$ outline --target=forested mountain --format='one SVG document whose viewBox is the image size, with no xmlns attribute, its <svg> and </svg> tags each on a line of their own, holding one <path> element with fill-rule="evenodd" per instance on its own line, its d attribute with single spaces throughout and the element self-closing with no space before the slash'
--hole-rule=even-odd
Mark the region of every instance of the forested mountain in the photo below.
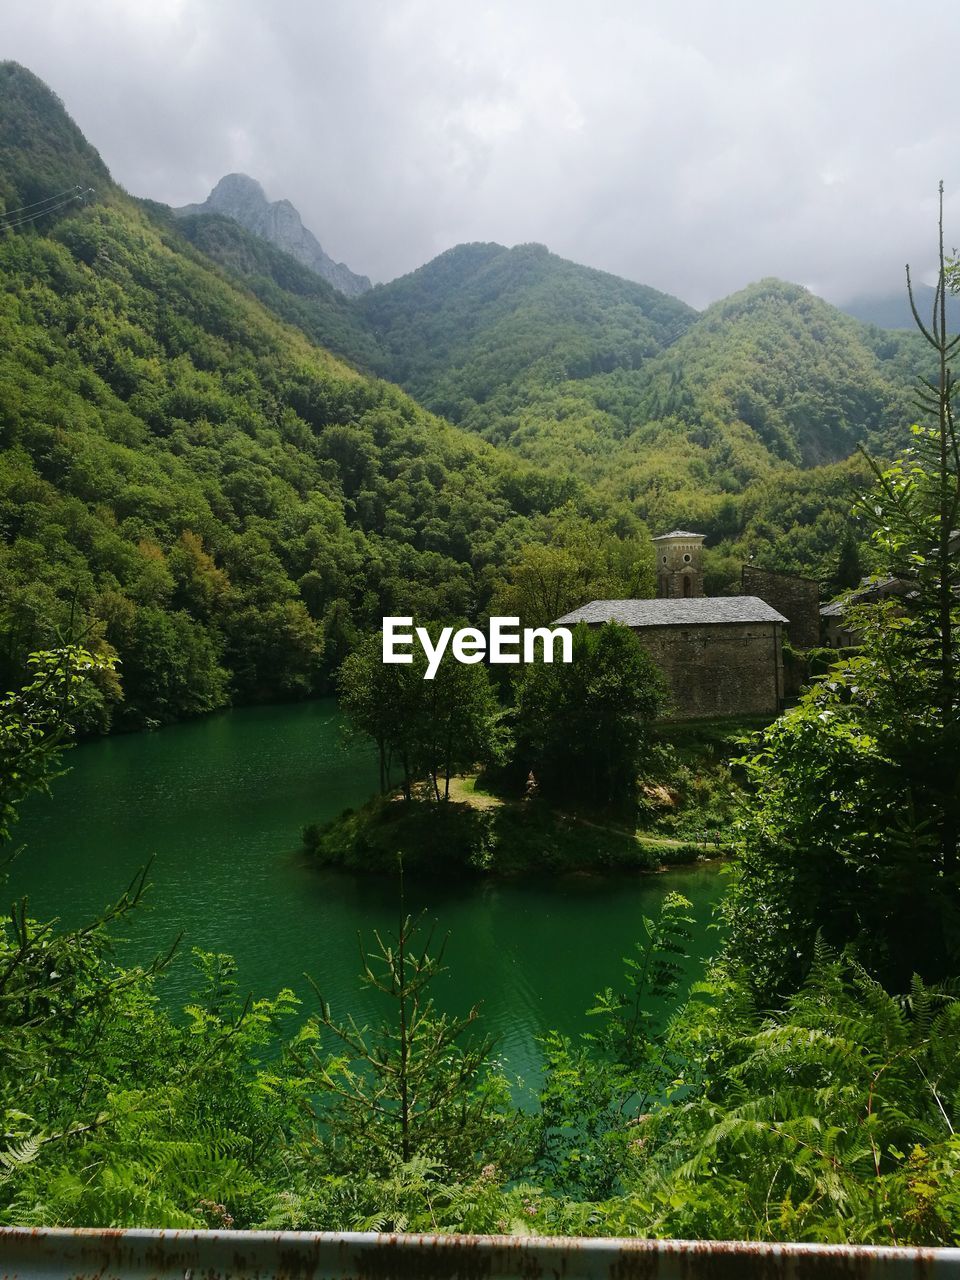
<svg viewBox="0 0 960 1280">
<path fill-rule="evenodd" d="M 235 276 L 277 315 L 302 329 L 311 340 L 345 358 L 363 371 L 372 372 L 385 368 L 386 356 L 377 340 L 352 302 L 323 278 L 268 241 L 252 233 L 230 218 L 212 214 L 178 216 L 175 223 L 167 206 L 145 202 L 154 220 L 164 220 L 205 254 Z"/>
<path fill-rule="evenodd" d="M 557 257 L 540 244 L 525 244 L 509 250 L 498 244 L 458 245 L 416 271 L 359 299 L 357 306 L 383 346 L 387 362 L 382 370 L 433 410 L 495 439 L 501 436 L 495 426 L 505 413 L 526 402 L 530 390 L 619 368 L 637 369 L 674 340 L 697 318 L 693 309 L 669 295 Z"/>
<path fill-rule="evenodd" d="M 899 369 L 881 358 L 863 327 L 799 286 L 766 279 L 710 307 L 687 334 L 647 372 L 639 414 L 650 421 L 677 416 L 693 430 L 728 427 L 776 459 L 808 466 L 846 458 L 858 442 L 890 443 L 890 432 L 900 432 L 908 406 Z M 900 350 L 897 337 L 887 339 L 888 361 Z"/>
<path fill-rule="evenodd" d="M 571 581 L 637 592 L 646 572 L 643 525 L 697 527 L 708 535 L 710 590 L 736 591 L 742 560 L 817 575 L 832 586 L 863 462 L 846 460 L 860 441 L 888 453 L 904 441 L 913 413 L 909 389 L 920 359 L 914 338 L 862 326 L 797 286 L 764 280 L 699 315 L 674 297 L 560 259 L 540 246 L 461 245 L 400 280 L 349 300 L 302 264 L 230 219 L 206 214 L 177 218 L 168 207 L 127 198 L 51 92 L 22 67 L 0 68 L 0 194 L 9 213 L 0 232 L 3 345 L 0 372 L 0 676 L 15 684 L 24 653 L 61 631 L 85 629 L 121 655 L 128 720 L 170 719 L 240 699 L 299 694 L 322 688 L 359 632 L 401 608 L 427 617 L 479 616 L 503 595 L 527 545 L 552 543 L 581 561 L 592 541 L 607 548 Z M 377 377 L 399 382 L 452 427 Z"/>
<path fill-rule="evenodd" d="M 181 717 L 239 699 L 291 696 L 321 689 L 360 628 L 373 628 L 384 613 L 411 611 L 425 618 L 477 614 L 493 587 L 492 572 L 528 534 L 529 522 L 567 500 L 574 487 L 546 479 L 430 415 L 390 385 L 358 375 L 278 320 L 182 239 L 166 218 L 155 219 L 118 189 L 55 98 L 29 71 L 7 64 L 0 99 L 0 137 L 4 138 L 4 202 L 11 210 L 96 178 L 92 200 L 0 232 L 0 683 L 15 685 L 26 653 L 69 633 L 119 653 L 126 700 L 121 717 L 132 724 Z M 97 706 L 90 721 L 105 721 L 107 710 Z"/>
<path fill-rule="evenodd" d="M 109 172 L 95 149 L 89 144 L 56 97 L 42 81 L 14 62 L 0 62 L 0 199 L 6 224 L 28 225 L 40 229 L 48 225 L 66 208 L 72 208 L 81 203 L 77 191 L 100 190 L 112 187 Z M 41 202 L 52 211 L 48 216 L 36 217 Z M 31 215 L 28 223 L 19 222 L 24 215 Z"/>
<path fill-rule="evenodd" d="M 877 349 L 870 332 L 798 286 L 765 280 L 709 308 L 675 345 L 649 364 L 642 377 L 623 371 L 554 391 L 554 422 L 575 420 L 611 445 L 583 449 L 597 458 L 589 474 L 608 492 L 631 500 L 656 527 L 690 523 L 710 535 L 714 587 L 734 584 L 737 564 L 746 559 L 828 579 L 848 513 L 851 491 L 866 474 L 862 461 L 843 462 L 862 441 L 883 454 L 904 444 L 912 414 L 912 371 L 923 357 L 910 335 L 877 334 Z M 535 457 L 541 432 L 530 429 L 521 451 Z"/>
<path fill-rule="evenodd" d="M 884 455 L 904 445 L 914 413 L 912 383 L 925 355 L 914 336 L 868 329 L 799 286 L 764 280 L 696 315 L 677 301 L 558 260 L 535 245 L 507 252 L 494 246 L 463 246 L 403 280 L 373 290 L 357 303 L 393 354 L 384 370 L 429 404 L 545 469 L 576 473 L 656 527 L 694 526 L 708 534 L 711 590 L 734 590 L 744 559 L 831 579 L 848 519 L 851 492 L 866 477 L 862 461 L 844 462 L 861 443 Z M 562 325 L 576 316 L 568 335 Z"/>
<path fill-rule="evenodd" d="M 406 276 L 347 303 L 273 250 L 269 260 L 208 217 L 184 227 L 186 234 L 282 315 L 357 365 L 398 382 L 432 410 L 534 462 L 544 473 L 578 477 L 655 527 L 694 524 L 708 535 L 711 589 L 734 590 L 743 559 L 823 577 L 829 586 L 848 524 L 850 493 L 865 477 L 863 462 L 849 459 L 860 443 L 885 456 L 903 446 L 914 411 L 912 387 L 926 356 L 916 336 L 863 325 L 797 285 L 763 280 L 698 314 L 677 299 L 556 257 L 539 245 L 462 244 Z"/>
<path fill-rule="evenodd" d="M 723 433 L 732 452 L 746 445 L 748 474 L 769 459 L 809 466 L 845 458 L 859 441 L 886 442 L 905 414 L 903 352 L 916 350 L 906 336 L 874 334 L 799 286 L 764 280 L 696 315 L 675 300 L 554 258 L 536 245 L 508 251 L 491 246 L 462 246 L 401 281 L 374 290 L 357 304 L 392 354 L 385 371 L 433 408 L 498 442 L 508 442 L 541 462 L 561 442 L 589 456 L 653 423 L 680 421 L 686 437 L 697 443 Z M 465 291 L 460 259 L 477 255 L 498 268 L 482 275 L 489 282 L 488 321 L 482 323 L 483 300 Z M 723 487 L 734 490 L 744 483 L 741 473 Z"/>
<path fill-rule="evenodd" d="M 677 418 L 695 433 L 714 419 L 745 439 L 753 453 L 807 466 L 845 458 L 860 440 L 882 441 L 904 413 L 901 335 L 876 335 L 799 286 L 767 279 L 719 302 L 700 315 L 670 296 L 560 259 L 537 244 L 511 249 L 481 244 L 458 246 L 412 274 L 373 290 L 356 302 L 386 354 L 380 369 L 431 408 L 497 442 L 509 442 L 535 457 L 542 433 L 555 445 L 554 423 L 562 422 L 565 445 L 577 444 L 577 419 L 593 416 L 585 430 L 612 440 L 652 422 Z M 596 441 L 583 441 L 584 452 L 595 452 Z"/>
<path fill-rule="evenodd" d="M 253 265 L 206 219 L 187 233 L 282 314 L 356 363 L 399 382 L 431 408 L 552 471 L 587 479 L 655 525 L 696 522 L 714 541 L 714 586 L 734 584 L 736 563 L 750 555 L 808 572 L 828 573 L 858 464 L 833 469 L 864 443 L 882 454 L 901 446 L 913 415 L 912 384 L 924 354 L 914 336 L 867 328 L 797 285 L 764 280 L 698 314 L 675 299 L 557 258 L 539 246 L 463 245 L 442 255 L 423 268 L 340 308 L 301 272 L 298 279 L 277 260 Z M 804 526 L 782 525 L 777 488 L 804 493 Z M 818 490 L 832 513 L 811 541 Z"/>
</svg>

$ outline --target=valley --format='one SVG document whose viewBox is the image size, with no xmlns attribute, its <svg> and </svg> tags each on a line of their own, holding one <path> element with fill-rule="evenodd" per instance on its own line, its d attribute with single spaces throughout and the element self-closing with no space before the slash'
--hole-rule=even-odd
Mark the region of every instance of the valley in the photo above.
<svg viewBox="0 0 960 1280">
<path fill-rule="evenodd" d="M 51 88 L 25 66 L 0 62 L 0 839 L 11 909 L 0 932 L 0 1222 L 5 1226 L 594 1236 L 932 1246 L 960 1242 L 960 1006 L 954 997 L 960 958 L 960 561 L 960 457 L 948 317 L 960 274 L 945 250 L 941 183 L 936 323 L 917 333 L 860 322 L 796 283 L 765 277 L 699 311 L 667 293 L 563 258 L 539 243 L 460 242 L 383 285 L 330 257 L 295 208 L 243 173 L 229 172 L 204 201 L 176 207 L 124 191 Z M 498 618 L 529 640 L 523 662 L 497 661 Z M 824 601 L 835 599 L 833 649 L 817 644 Z M 534 637 L 569 621 L 556 662 Z"/>
</svg>

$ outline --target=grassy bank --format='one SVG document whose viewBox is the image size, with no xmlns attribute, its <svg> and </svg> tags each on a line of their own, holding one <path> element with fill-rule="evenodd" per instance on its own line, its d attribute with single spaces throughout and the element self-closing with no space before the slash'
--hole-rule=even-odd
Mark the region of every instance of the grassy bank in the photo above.
<svg viewBox="0 0 960 1280">
<path fill-rule="evenodd" d="M 750 752 L 743 740 L 769 723 L 769 718 L 701 720 L 660 725 L 640 782 L 637 826 L 649 836 L 657 835 L 707 844 L 725 843 L 744 797 L 741 774 L 735 762 L 737 758 Z"/>
<path fill-rule="evenodd" d="M 319 865 L 378 872 L 394 871 L 400 853 L 406 867 L 438 873 L 517 874 L 527 871 L 571 872 L 625 870 L 649 871 L 723 856 L 729 848 L 729 834 L 743 796 L 735 760 L 746 750 L 742 740 L 765 722 L 722 720 L 660 726 L 641 779 L 635 809 L 612 811 L 576 809 L 540 797 L 535 788 L 520 795 L 508 785 L 467 776 L 451 779 L 449 802 L 437 803 L 425 786 L 407 803 L 398 794 L 377 798 L 327 824 L 308 826 L 303 833 L 304 850 Z"/>
<path fill-rule="evenodd" d="M 408 803 L 398 798 L 378 797 L 359 809 L 347 811 L 328 825 L 307 827 L 302 835 L 307 854 L 320 865 L 367 871 L 393 872 L 402 853 L 405 867 L 438 873 L 502 874 L 513 875 L 528 871 L 571 872 L 593 870 L 657 870 L 661 865 L 688 863 L 717 853 L 708 846 L 663 836 L 639 834 L 630 829 L 589 816 L 561 812 L 539 800 L 503 801 L 473 791 L 472 795 L 461 785 L 447 804 L 417 797 Z"/>
</svg>

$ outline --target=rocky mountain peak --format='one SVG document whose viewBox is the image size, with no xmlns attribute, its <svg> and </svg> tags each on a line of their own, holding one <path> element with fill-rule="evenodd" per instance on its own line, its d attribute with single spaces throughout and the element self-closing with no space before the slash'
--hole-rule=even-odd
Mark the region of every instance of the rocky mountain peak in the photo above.
<svg viewBox="0 0 960 1280">
<path fill-rule="evenodd" d="M 262 186 L 257 180 L 243 173 L 230 173 L 220 179 L 207 198 L 206 204 L 219 212 L 228 207 L 232 207 L 244 202 L 266 208 L 269 202 Z"/>
<path fill-rule="evenodd" d="M 251 232 L 272 243 L 323 278 L 346 296 L 356 296 L 372 288 L 370 280 L 351 271 L 345 264 L 336 262 L 327 254 L 311 231 L 304 226 L 298 211 L 289 200 L 269 201 L 260 183 L 246 174 L 232 172 L 220 179 L 204 202 L 177 209 L 178 214 L 217 214 L 230 217 Z"/>
</svg>

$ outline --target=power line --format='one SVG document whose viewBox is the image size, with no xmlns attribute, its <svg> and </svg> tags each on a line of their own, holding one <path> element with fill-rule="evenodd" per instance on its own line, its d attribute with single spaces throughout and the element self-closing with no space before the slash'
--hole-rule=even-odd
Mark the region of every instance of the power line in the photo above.
<svg viewBox="0 0 960 1280">
<path fill-rule="evenodd" d="M 78 197 L 72 197 L 50 206 L 36 213 L 22 217 L 12 222 L 6 223 L 0 221 L 0 230 L 10 230 L 15 229 L 20 226 L 35 221 L 44 216 L 68 205 L 73 203 Z"/>
<path fill-rule="evenodd" d="M 54 193 L 43 199 L 11 210 L 5 210 L 0 216 L 4 219 L 11 218 L 28 210 L 33 209 L 40 205 L 46 204 L 68 194 L 79 194 L 81 190 L 80 184 L 75 184 L 72 186 L 57 193 Z"/>
<path fill-rule="evenodd" d="M 0 220 L 0 230 L 12 230 L 26 223 L 33 221 L 79 200 L 89 192 L 93 192 L 93 188 L 87 188 L 85 191 L 81 191 L 31 214 L 27 214 L 12 221 L 6 221 Z"/>
</svg>

